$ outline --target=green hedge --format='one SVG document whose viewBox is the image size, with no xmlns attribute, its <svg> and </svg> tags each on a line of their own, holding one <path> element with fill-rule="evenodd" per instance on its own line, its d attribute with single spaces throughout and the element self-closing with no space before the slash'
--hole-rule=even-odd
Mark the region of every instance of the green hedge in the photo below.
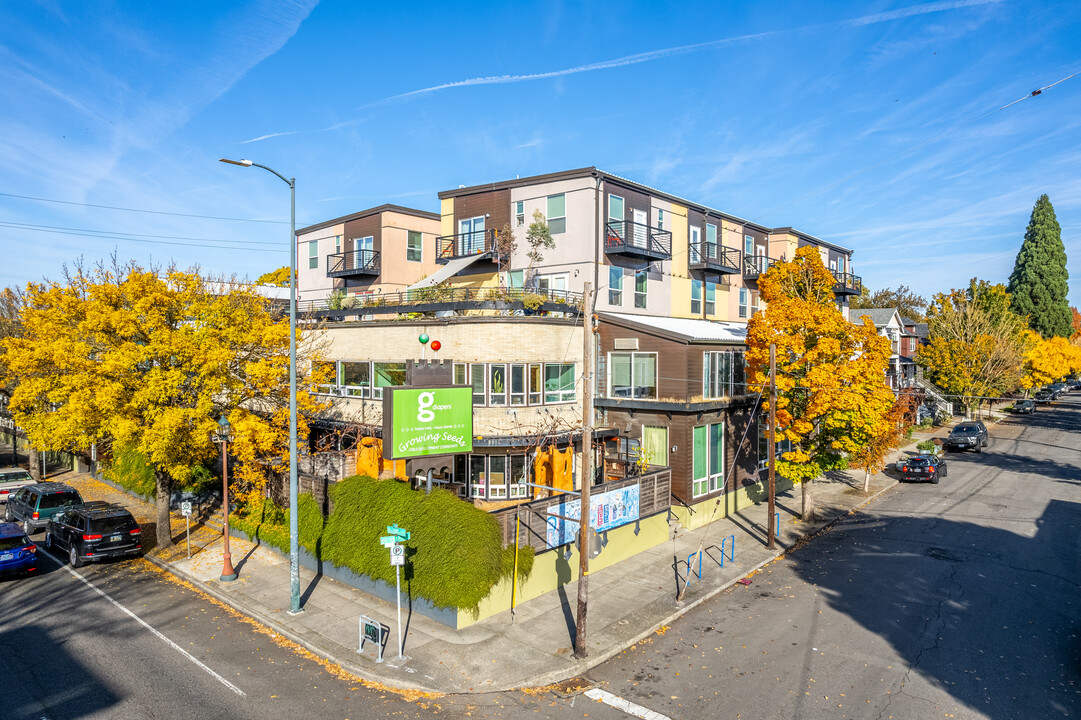
<svg viewBox="0 0 1081 720">
<path fill-rule="evenodd" d="M 430 495 L 411 489 L 407 484 L 391 480 L 380 481 L 363 475 L 348 478 L 330 490 L 335 511 L 324 521 L 317 503 L 309 494 L 299 496 L 299 542 L 318 558 L 392 585 L 396 579 L 387 549 L 377 542 L 389 525 L 396 524 L 410 531 L 413 537 L 405 544 L 407 560 L 402 580 L 411 595 L 423 597 L 437 607 L 465 609 L 477 614 L 479 605 L 497 582 L 513 574 L 514 548 L 503 548 L 500 527 L 492 516 L 444 490 L 434 490 Z M 234 525 L 249 535 L 288 553 L 288 513 L 267 500 L 241 510 Z M 519 548 L 518 569 L 521 578 L 529 575 L 534 559 L 532 547 Z"/>
<path fill-rule="evenodd" d="M 156 497 L 156 483 L 153 469 L 148 462 L 145 455 L 132 448 L 120 446 L 115 448 L 113 456 L 103 467 L 103 474 L 106 479 L 132 492 L 145 497 Z M 191 479 L 182 489 L 198 493 L 204 492 L 212 486 L 220 486 L 221 480 L 202 465 L 193 465 Z"/>
</svg>

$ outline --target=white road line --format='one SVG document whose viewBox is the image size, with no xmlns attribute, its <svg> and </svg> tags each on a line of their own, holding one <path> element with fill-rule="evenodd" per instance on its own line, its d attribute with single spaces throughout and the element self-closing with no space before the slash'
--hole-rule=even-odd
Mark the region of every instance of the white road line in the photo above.
<svg viewBox="0 0 1081 720">
<path fill-rule="evenodd" d="M 60 566 L 144 627 L 168 645 L 183 655 L 200 668 L 231 690 L 242 697 L 247 697 L 245 693 L 163 634 L 154 628 L 116 600 L 100 589 L 67 564 L 61 561 L 41 546 L 38 548 L 60 565 Z"/>
<path fill-rule="evenodd" d="M 592 688 L 584 693 L 587 697 L 601 702 L 629 714 L 644 720 L 671 720 L 669 717 L 629 701 L 599 688 Z"/>
</svg>

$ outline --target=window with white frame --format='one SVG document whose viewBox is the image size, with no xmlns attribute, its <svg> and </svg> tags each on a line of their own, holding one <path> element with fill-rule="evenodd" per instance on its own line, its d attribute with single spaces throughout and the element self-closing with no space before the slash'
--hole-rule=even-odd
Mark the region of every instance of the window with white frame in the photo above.
<svg viewBox="0 0 1081 720">
<path fill-rule="evenodd" d="M 526 364 L 517 363 L 508 365 L 509 371 L 509 404 L 512 406 L 522 406 L 526 405 Z"/>
<path fill-rule="evenodd" d="M 657 399 L 657 353 L 621 352 L 610 352 L 608 356 L 610 396 L 640 399 Z"/>
<path fill-rule="evenodd" d="M 476 499 L 499 500 L 510 498 L 528 498 L 529 466 L 525 454 L 498 454 L 488 455 L 470 454 L 467 461 L 468 473 L 469 496 Z"/>
<path fill-rule="evenodd" d="M 407 261 L 418 262 L 422 262 L 423 258 L 423 237 L 421 232 L 415 231 L 407 231 L 407 248 L 406 257 Z"/>
<path fill-rule="evenodd" d="M 724 477 L 724 422 L 698 426 L 693 429 L 692 496 L 698 497 L 723 489 Z"/>
<path fill-rule="evenodd" d="M 381 399 L 383 395 L 383 388 L 388 387 L 405 385 L 406 366 L 405 362 L 373 362 L 373 377 L 372 398 Z"/>
<path fill-rule="evenodd" d="M 566 232 L 566 209 L 565 194 L 552 195 L 547 197 L 547 215 L 546 217 L 550 233 L 554 235 Z"/>
<path fill-rule="evenodd" d="M 744 240 L 744 251 L 745 255 L 752 256 L 755 254 L 755 248 L 754 237 L 750 235 L 745 235 Z"/>
<path fill-rule="evenodd" d="M 746 393 L 746 380 L 745 357 L 744 351 L 703 351 L 703 397 L 709 399 L 727 397 L 732 397 Z"/>
<path fill-rule="evenodd" d="M 309 269 L 317 269 L 319 264 L 318 251 L 318 240 L 313 240 L 308 242 L 308 255 Z"/>
<path fill-rule="evenodd" d="M 546 363 L 544 367 L 544 381 L 545 403 L 575 402 L 576 397 L 576 388 L 575 367 L 574 363 Z"/>
<path fill-rule="evenodd" d="M 312 366 L 313 372 L 320 372 L 324 377 L 327 383 L 316 385 L 315 392 L 321 394 L 336 394 L 338 381 L 337 378 L 337 367 L 335 362 L 331 361 L 313 361 Z"/>
<path fill-rule="evenodd" d="M 520 227 L 525 225 L 525 218 L 524 201 L 515 201 L 515 218 L 516 226 Z"/>
<path fill-rule="evenodd" d="M 625 206 L 623 198 L 613 194 L 609 194 L 608 207 L 608 216 L 609 222 L 622 222 L 625 218 Z"/>
<path fill-rule="evenodd" d="M 543 366 L 539 363 L 534 363 L 529 365 L 528 370 L 528 401 L 530 405 L 540 405 L 543 401 Z"/>
<path fill-rule="evenodd" d="M 369 397 L 371 392 L 371 363 L 364 361 L 355 362 L 342 360 L 339 364 L 339 383 L 345 395 L 360 397 Z"/>
<path fill-rule="evenodd" d="M 342 250 L 342 236 L 337 234 L 334 239 L 335 254 L 340 254 Z"/>
<path fill-rule="evenodd" d="M 703 285 L 702 281 L 696 278 L 692 278 L 691 283 L 691 314 L 698 315 L 702 313 L 702 303 Z"/>
<path fill-rule="evenodd" d="M 718 241 L 717 225 L 708 223 L 706 225 L 706 242 L 712 245 L 716 245 Z M 712 249 L 706 252 L 712 253 L 716 251 L 712 250 Z"/>
<path fill-rule="evenodd" d="M 507 366 L 503 364 L 491 364 L 489 367 L 489 405 L 494 406 L 501 406 L 507 404 Z"/>
<path fill-rule="evenodd" d="M 705 315 L 714 315 L 716 312 L 716 282 L 707 280 L 705 283 Z"/>
<path fill-rule="evenodd" d="M 658 208 L 656 211 L 656 227 L 661 230 L 665 229 L 665 219 L 666 221 L 665 213 L 663 209 Z"/>
<path fill-rule="evenodd" d="M 643 309 L 647 307 L 648 272 L 644 269 L 635 271 L 634 307 Z"/>
<path fill-rule="evenodd" d="M 472 389 L 472 399 L 474 405 L 486 405 L 486 384 L 485 379 L 486 369 L 485 364 L 482 363 L 470 364 L 470 382 Z"/>
<path fill-rule="evenodd" d="M 622 305 L 623 299 L 622 293 L 623 287 L 624 269 L 616 266 L 610 266 L 609 273 L 609 304 L 618 306 Z"/>
<path fill-rule="evenodd" d="M 738 312 L 739 318 L 744 319 L 748 318 L 750 314 L 750 308 L 749 310 L 750 302 L 748 289 L 740 287 L 739 290 L 739 307 Z"/>
<path fill-rule="evenodd" d="M 541 294 L 559 296 L 565 294 L 567 290 L 569 275 L 568 273 L 538 276 L 536 280 L 537 284 L 537 292 Z"/>
</svg>

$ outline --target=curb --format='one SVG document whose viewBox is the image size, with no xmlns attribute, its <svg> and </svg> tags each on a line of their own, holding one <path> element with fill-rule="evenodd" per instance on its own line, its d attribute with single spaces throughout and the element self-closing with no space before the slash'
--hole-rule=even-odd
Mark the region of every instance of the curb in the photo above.
<svg viewBox="0 0 1081 720">
<path fill-rule="evenodd" d="M 339 666 L 350 674 L 365 682 L 381 684 L 391 691 L 418 692 L 442 696 L 450 693 L 407 681 L 400 683 L 396 680 L 394 685 L 390 685 L 386 680 L 371 677 L 368 673 L 352 663 L 341 659 L 328 651 L 285 628 L 269 617 L 251 610 L 231 597 L 219 591 L 200 580 L 162 560 L 146 554 L 143 558 L 159 568 L 192 585 L 198 590 L 240 613 L 255 620 L 269 629 L 324 660 Z"/>
<path fill-rule="evenodd" d="M 801 545 L 800 541 L 806 542 L 827 530 L 852 512 L 869 504 L 900 483 L 890 477 L 890 483 L 844 512 L 799 536 L 789 546 L 775 550 L 772 555 L 760 561 L 738 576 L 677 607 L 673 612 L 623 643 L 572 665 L 540 674 L 519 685 L 511 686 L 487 686 L 477 693 L 443 691 L 406 680 L 392 680 L 375 678 L 366 670 L 341 658 L 287 629 L 266 615 L 252 611 L 232 597 L 223 593 L 163 560 L 145 554 L 145 559 L 161 569 L 192 585 L 213 598 L 240 613 L 252 618 L 283 637 L 326 661 L 333 663 L 362 680 L 383 685 L 393 690 L 435 694 L 440 696 L 482 694 L 549 685 L 583 674 L 648 638 L 666 625 L 670 625 L 691 610 L 735 585 L 739 579 L 750 575 L 780 558 L 785 557 Z"/>
</svg>

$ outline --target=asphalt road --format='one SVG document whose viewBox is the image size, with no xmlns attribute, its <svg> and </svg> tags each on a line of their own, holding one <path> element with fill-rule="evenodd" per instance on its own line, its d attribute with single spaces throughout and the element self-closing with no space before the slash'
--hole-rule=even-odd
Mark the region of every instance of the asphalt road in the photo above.
<svg viewBox="0 0 1081 720">
<path fill-rule="evenodd" d="M 992 446 L 980 454 L 948 455 L 948 476 L 938 485 L 902 485 L 756 576 L 751 586 L 737 586 L 695 609 L 670 628 L 593 670 L 586 679 L 615 703 L 628 702 L 671 718 L 1045 718 L 1081 716 L 1081 647 L 1079 538 L 1081 534 L 1081 393 L 1035 414 L 992 428 Z M 411 700 L 344 678 L 140 560 L 89 566 L 73 571 L 43 556 L 39 578 L 0 580 L 0 719 L 81 718 L 337 718 L 520 717 L 622 719 L 632 716 L 581 694 L 544 691 Z"/>
</svg>

